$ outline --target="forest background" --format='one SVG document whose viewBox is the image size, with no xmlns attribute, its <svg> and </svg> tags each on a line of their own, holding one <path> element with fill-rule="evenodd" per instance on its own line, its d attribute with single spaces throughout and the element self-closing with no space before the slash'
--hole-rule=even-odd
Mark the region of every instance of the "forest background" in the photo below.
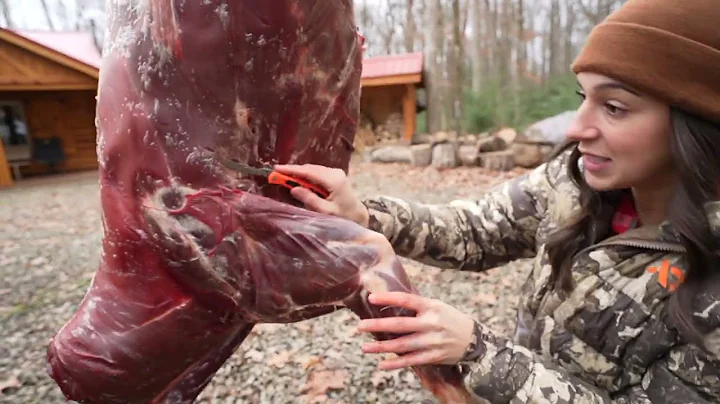
<svg viewBox="0 0 720 404">
<path fill-rule="evenodd" d="M 625 1 L 623 0 L 355 0 L 356 19 L 368 46 L 366 56 L 373 56 L 422 51 L 425 56 L 425 89 L 419 93 L 420 102 L 429 108 L 418 115 L 417 132 L 434 132 L 454 129 L 460 133 L 477 133 L 507 126 L 521 129 L 530 123 L 576 108 L 579 102 L 576 80 L 570 69 L 570 65 L 585 41 L 591 29 Z M 105 27 L 104 0 L 0 0 L 0 26 L 21 29 L 78 30 L 91 31 L 101 47 Z"/>
</svg>

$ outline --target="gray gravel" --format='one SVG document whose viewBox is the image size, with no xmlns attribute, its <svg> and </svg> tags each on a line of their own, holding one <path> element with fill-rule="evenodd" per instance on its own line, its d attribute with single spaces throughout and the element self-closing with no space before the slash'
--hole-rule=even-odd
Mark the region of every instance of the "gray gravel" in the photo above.
<svg viewBox="0 0 720 404">
<path fill-rule="evenodd" d="M 10 190 L 0 190 L 0 363 L 0 403 L 66 403 L 55 383 L 46 374 L 45 350 L 49 339 L 71 316 L 85 293 L 99 260 L 101 233 L 97 172 L 87 172 L 27 180 Z M 369 338 L 353 333 L 358 320 L 349 311 L 341 311 L 323 317 L 289 325 L 260 325 L 222 368 L 198 400 L 204 403 L 416 403 L 429 396 L 420 386 L 413 373 L 404 370 L 385 372 L 377 370 L 378 357 L 362 354 L 360 344 Z M 480 274 L 438 269 L 403 259 L 403 263 L 423 295 L 440 299 L 477 316 L 499 332 L 507 334 L 511 330 L 520 283 L 525 276 L 525 261 L 520 261 Z M 381 193 L 429 202 L 444 202 L 453 198 L 477 196 L 491 184 L 513 176 L 518 173 L 490 173 L 480 168 L 460 168 L 451 170 L 353 162 L 352 177 L 358 192 L 362 196 Z"/>
</svg>

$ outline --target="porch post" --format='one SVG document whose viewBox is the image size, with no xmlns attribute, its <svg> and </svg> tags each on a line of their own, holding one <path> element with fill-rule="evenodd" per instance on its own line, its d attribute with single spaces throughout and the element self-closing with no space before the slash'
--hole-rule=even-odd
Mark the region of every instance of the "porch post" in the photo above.
<svg viewBox="0 0 720 404">
<path fill-rule="evenodd" d="M 417 113 L 416 104 L 416 90 L 414 84 L 406 84 L 406 88 L 403 99 L 403 108 L 404 126 L 403 141 L 408 144 L 409 144 L 416 129 L 416 117 Z"/>
<path fill-rule="evenodd" d="M 5 151 L 4 146 L 0 140 L 0 188 L 5 187 L 11 187 L 14 183 L 11 174 Z"/>
</svg>

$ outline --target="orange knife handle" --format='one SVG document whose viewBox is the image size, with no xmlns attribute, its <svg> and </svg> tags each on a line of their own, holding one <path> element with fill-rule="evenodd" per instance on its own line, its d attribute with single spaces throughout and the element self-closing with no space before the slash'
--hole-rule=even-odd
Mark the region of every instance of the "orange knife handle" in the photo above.
<svg viewBox="0 0 720 404">
<path fill-rule="evenodd" d="M 300 186 L 301 187 L 308 189 L 316 194 L 321 198 L 326 199 L 329 195 L 329 193 L 320 187 L 309 182 L 282 174 L 278 172 L 273 171 L 268 177 L 268 182 L 272 184 L 279 185 L 283 186 L 289 189 Z"/>
</svg>

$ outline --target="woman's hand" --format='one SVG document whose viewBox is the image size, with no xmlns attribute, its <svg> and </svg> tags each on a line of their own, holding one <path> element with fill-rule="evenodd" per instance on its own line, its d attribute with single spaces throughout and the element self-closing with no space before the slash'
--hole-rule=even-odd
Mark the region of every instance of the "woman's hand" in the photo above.
<svg viewBox="0 0 720 404">
<path fill-rule="evenodd" d="M 367 209 L 353 191 L 344 171 L 319 165 L 305 164 L 303 165 L 277 165 L 273 168 L 281 173 L 306 179 L 326 189 L 330 194 L 327 199 L 323 199 L 307 189 L 300 187 L 296 187 L 291 190 L 291 195 L 303 203 L 308 209 L 322 213 L 341 217 L 355 222 L 368 228 L 369 216 Z"/>
<path fill-rule="evenodd" d="M 403 292 L 370 293 L 369 300 L 371 304 L 401 307 L 415 311 L 416 317 L 395 317 L 361 320 L 358 330 L 362 332 L 381 332 L 403 334 L 409 334 L 393 340 L 368 342 L 361 347 L 365 353 L 386 353 L 405 354 L 399 357 L 382 361 L 379 366 L 383 371 L 424 364 L 455 364 L 461 359 L 470 343 L 474 326 L 474 320 L 457 309 L 441 301 Z"/>
</svg>

